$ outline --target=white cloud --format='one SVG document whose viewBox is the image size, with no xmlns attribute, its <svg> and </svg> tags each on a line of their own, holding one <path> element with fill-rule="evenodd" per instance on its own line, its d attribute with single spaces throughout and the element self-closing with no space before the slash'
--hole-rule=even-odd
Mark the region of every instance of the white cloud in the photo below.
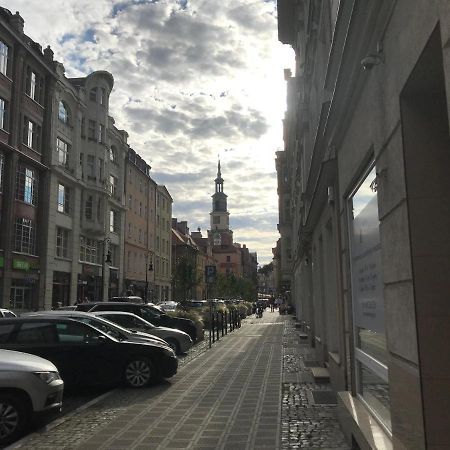
<svg viewBox="0 0 450 450">
<path fill-rule="evenodd" d="M 260 0 L 95 0 L 49 0 L 43 3 L 32 0 L 5 0 L 2 5 L 14 12 L 18 9 L 25 20 L 25 33 L 44 46 L 51 44 L 56 58 L 64 64 L 68 76 L 82 76 L 93 70 L 108 70 L 114 75 L 115 85 L 110 104 L 117 127 L 128 130 L 132 147 L 151 164 L 155 179 L 166 184 L 174 199 L 174 213 L 181 220 L 188 220 L 191 229 L 208 227 L 217 157 L 220 153 L 232 224 L 236 216 L 234 235 L 249 247 L 251 251 L 258 251 L 260 262 L 269 262 L 276 241 L 277 203 L 274 155 L 282 146 L 282 119 L 285 107 L 285 89 L 283 71 L 293 57 L 277 41 L 275 2 Z"/>
</svg>

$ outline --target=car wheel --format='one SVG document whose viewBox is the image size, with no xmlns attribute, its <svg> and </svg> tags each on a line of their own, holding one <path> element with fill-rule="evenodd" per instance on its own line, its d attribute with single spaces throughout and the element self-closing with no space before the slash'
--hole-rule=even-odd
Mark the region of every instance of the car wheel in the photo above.
<svg viewBox="0 0 450 450">
<path fill-rule="evenodd" d="M 177 355 L 181 353 L 180 346 L 176 339 L 171 338 L 167 338 L 166 341 L 167 343 L 172 349 L 175 353 Z"/>
<path fill-rule="evenodd" d="M 0 393 L 0 444 L 6 444 L 14 441 L 21 435 L 28 421 L 29 411 L 25 401 L 16 395 L 9 393 Z"/>
<path fill-rule="evenodd" d="M 124 380 L 127 385 L 134 388 L 138 388 L 146 386 L 157 379 L 157 373 L 154 365 L 151 361 L 146 358 L 137 358 L 129 361 L 126 365 L 124 371 Z"/>
</svg>

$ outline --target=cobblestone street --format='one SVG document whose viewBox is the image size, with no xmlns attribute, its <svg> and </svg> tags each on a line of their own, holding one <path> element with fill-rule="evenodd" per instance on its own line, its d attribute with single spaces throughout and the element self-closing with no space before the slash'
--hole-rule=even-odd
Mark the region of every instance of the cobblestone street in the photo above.
<svg viewBox="0 0 450 450">
<path fill-rule="evenodd" d="M 314 384 L 312 376 L 304 361 L 315 357 L 311 349 L 301 343 L 292 318 L 267 311 L 262 319 L 245 319 L 241 328 L 227 335 L 209 349 L 206 340 L 194 349 L 192 353 L 181 360 L 178 374 L 169 381 L 145 390 L 117 389 L 98 402 L 83 410 L 72 414 L 56 426 L 42 432 L 33 434 L 12 448 L 31 449 L 186 449 L 288 449 L 292 448 L 349 450 L 336 418 L 336 404 L 315 404 L 312 392 L 330 390 L 329 384 Z"/>
</svg>

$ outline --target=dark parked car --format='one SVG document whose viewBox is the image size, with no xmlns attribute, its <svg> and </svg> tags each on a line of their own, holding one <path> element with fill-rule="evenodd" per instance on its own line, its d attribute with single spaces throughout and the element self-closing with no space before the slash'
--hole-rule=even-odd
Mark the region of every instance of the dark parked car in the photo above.
<svg viewBox="0 0 450 450">
<path fill-rule="evenodd" d="M 157 336 L 152 336 L 146 333 L 139 332 L 138 330 L 134 331 L 130 331 L 119 324 L 109 320 L 103 317 L 81 311 L 58 310 L 54 311 L 40 311 L 22 314 L 21 318 L 28 317 L 60 317 L 69 318 L 86 323 L 113 337 L 118 340 L 129 340 L 131 341 L 156 343 L 173 348 L 164 340 Z"/>
<path fill-rule="evenodd" d="M 68 318 L 31 317 L 27 318 L 3 319 L 0 322 L 0 348 L 30 353 L 49 360 L 57 367 L 66 386 L 87 385 L 111 385 L 123 382 L 132 387 L 143 387 L 163 377 L 167 378 L 173 376 L 176 372 L 178 363 L 174 352 L 165 346 L 155 343 L 133 342 L 126 340 L 119 340 L 87 324 Z"/>
<path fill-rule="evenodd" d="M 135 303 L 125 302 L 92 302 L 90 303 L 84 303 L 77 305 L 77 310 L 93 312 L 102 311 L 122 311 L 132 313 L 141 317 L 156 326 L 161 326 L 178 329 L 187 333 L 195 343 L 197 339 L 197 329 L 194 322 L 190 319 L 174 317 L 170 316 L 155 305 Z"/>
</svg>

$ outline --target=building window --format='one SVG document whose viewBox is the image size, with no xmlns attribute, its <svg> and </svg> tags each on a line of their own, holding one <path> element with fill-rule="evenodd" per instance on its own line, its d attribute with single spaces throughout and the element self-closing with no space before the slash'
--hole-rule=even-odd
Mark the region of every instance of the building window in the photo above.
<svg viewBox="0 0 450 450">
<path fill-rule="evenodd" d="M 86 129 L 85 131 L 86 124 L 86 120 L 84 115 L 82 115 L 81 120 L 81 137 L 84 138 L 86 137 Z"/>
<path fill-rule="evenodd" d="M 15 251 L 27 254 L 34 255 L 36 254 L 35 241 L 35 236 L 36 232 L 34 224 L 31 219 L 20 218 L 16 218 L 15 225 L 15 244 L 14 249 Z"/>
<path fill-rule="evenodd" d="M 228 254 L 226 258 L 227 262 L 231 262 L 231 258 Z"/>
<path fill-rule="evenodd" d="M 4 174 L 5 159 L 3 153 L 0 153 L 0 192 L 3 192 Z"/>
<path fill-rule="evenodd" d="M 0 41 L 0 72 L 5 75 L 7 75 L 8 70 L 8 66 L 9 48 L 3 41 Z"/>
<path fill-rule="evenodd" d="M 89 120 L 88 123 L 88 138 L 91 139 L 95 139 L 96 135 L 96 131 L 97 125 L 95 121 L 91 120 Z"/>
<path fill-rule="evenodd" d="M 6 131 L 9 129 L 9 116 L 8 112 L 9 106 L 8 102 L 1 98 L 0 99 L 0 128 Z"/>
<path fill-rule="evenodd" d="M 29 67 L 27 68 L 26 89 L 26 94 L 30 97 L 37 102 L 41 104 L 43 103 L 44 83 L 44 79 L 38 74 Z"/>
<path fill-rule="evenodd" d="M 27 117 L 24 117 L 23 143 L 34 150 L 39 151 L 40 145 L 39 138 L 40 140 L 40 133 L 41 127 Z"/>
<path fill-rule="evenodd" d="M 109 150 L 109 154 L 110 160 L 111 162 L 116 163 L 117 159 L 117 151 L 115 147 L 113 146 L 111 146 Z"/>
<path fill-rule="evenodd" d="M 104 125 L 102 124 L 98 124 L 97 136 L 97 140 L 99 143 L 103 143 L 104 141 Z"/>
<path fill-rule="evenodd" d="M 139 215 L 142 216 L 142 202 L 139 202 Z"/>
<path fill-rule="evenodd" d="M 99 97 L 100 104 L 105 105 L 106 105 L 107 99 L 106 93 L 106 89 L 104 88 L 100 88 L 100 99 Z"/>
<path fill-rule="evenodd" d="M 131 238 L 132 234 L 132 224 L 130 223 L 128 223 L 128 237 Z"/>
<path fill-rule="evenodd" d="M 84 237 L 85 236 L 80 236 L 80 261 L 92 263 L 98 263 L 98 257 L 99 253 L 98 251 L 99 245 L 98 241 Z"/>
<path fill-rule="evenodd" d="M 66 166 L 66 168 L 69 164 L 69 146 L 66 142 L 59 138 L 57 138 L 56 147 L 57 147 L 58 157 L 58 161 L 59 165 Z"/>
<path fill-rule="evenodd" d="M 31 297 L 32 288 L 29 286 L 25 286 L 18 284 L 22 281 L 17 280 L 12 282 L 15 283 L 11 287 L 10 304 L 10 308 L 16 310 L 31 310 Z"/>
<path fill-rule="evenodd" d="M 94 155 L 87 155 L 87 171 L 88 177 L 91 177 L 95 179 L 95 159 Z"/>
<path fill-rule="evenodd" d="M 384 289 L 378 211 L 378 205 L 375 166 L 367 171 L 350 196 L 348 201 L 351 266 L 351 274 L 355 352 L 355 369 L 358 395 L 366 406 L 382 421 L 387 428 L 391 430 L 390 409 L 390 399 L 388 373 L 388 354 L 386 341 L 384 305 Z"/>
<path fill-rule="evenodd" d="M 98 158 L 98 168 L 99 180 L 100 182 L 104 182 L 103 178 L 104 168 L 104 161 L 102 158 Z"/>
<path fill-rule="evenodd" d="M 131 211 L 132 208 L 132 197 L 133 196 L 129 195 L 128 202 L 128 206 Z"/>
<path fill-rule="evenodd" d="M 142 231 L 143 230 L 139 229 L 138 236 L 139 243 L 143 242 L 142 241 Z"/>
<path fill-rule="evenodd" d="M 112 232 L 117 233 L 119 229 L 119 217 L 118 212 L 114 210 L 110 210 L 110 232 Z"/>
<path fill-rule="evenodd" d="M 24 202 L 28 204 L 36 206 L 37 204 L 37 186 L 38 180 L 35 171 L 19 164 L 16 180 L 16 199 Z"/>
<path fill-rule="evenodd" d="M 110 176 L 110 193 L 112 196 L 116 196 L 117 194 L 117 179 L 115 176 L 111 175 Z"/>
<path fill-rule="evenodd" d="M 58 193 L 57 208 L 58 212 L 69 214 L 70 210 L 70 189 L 65 186 L 61 184 L 58 184 Z"/>
<path fill-rule="evenodd" d="M 66 124 L 68 124 L 69 120 L 68 108 L 67 107 L 63 101 L 61 101 L 59 102 L 58 113 L 58 119 L 62 122 Z"/>
<path fill-rule="evenodd" d="M 69 256 L 68 247 L 69 249 L 68 243 L 69 245 L 69 230 L 60 227 L 56 227 L 56 256 L 62 258 L 68 258 Z"/>
<path fill-rule="evenodd" d="M 85 218 L 89 220 L 92 220 L 93 218 L 93 198 L 92 196 L 88 196 L 85 206 Z"/>
<path fill-rule="evenodd" d="M 95 87 L 91 89 L 89 95 L 89 99 L 92 101 L 96 102 L 97 100 L 97 88 Z"/>
</svg>

